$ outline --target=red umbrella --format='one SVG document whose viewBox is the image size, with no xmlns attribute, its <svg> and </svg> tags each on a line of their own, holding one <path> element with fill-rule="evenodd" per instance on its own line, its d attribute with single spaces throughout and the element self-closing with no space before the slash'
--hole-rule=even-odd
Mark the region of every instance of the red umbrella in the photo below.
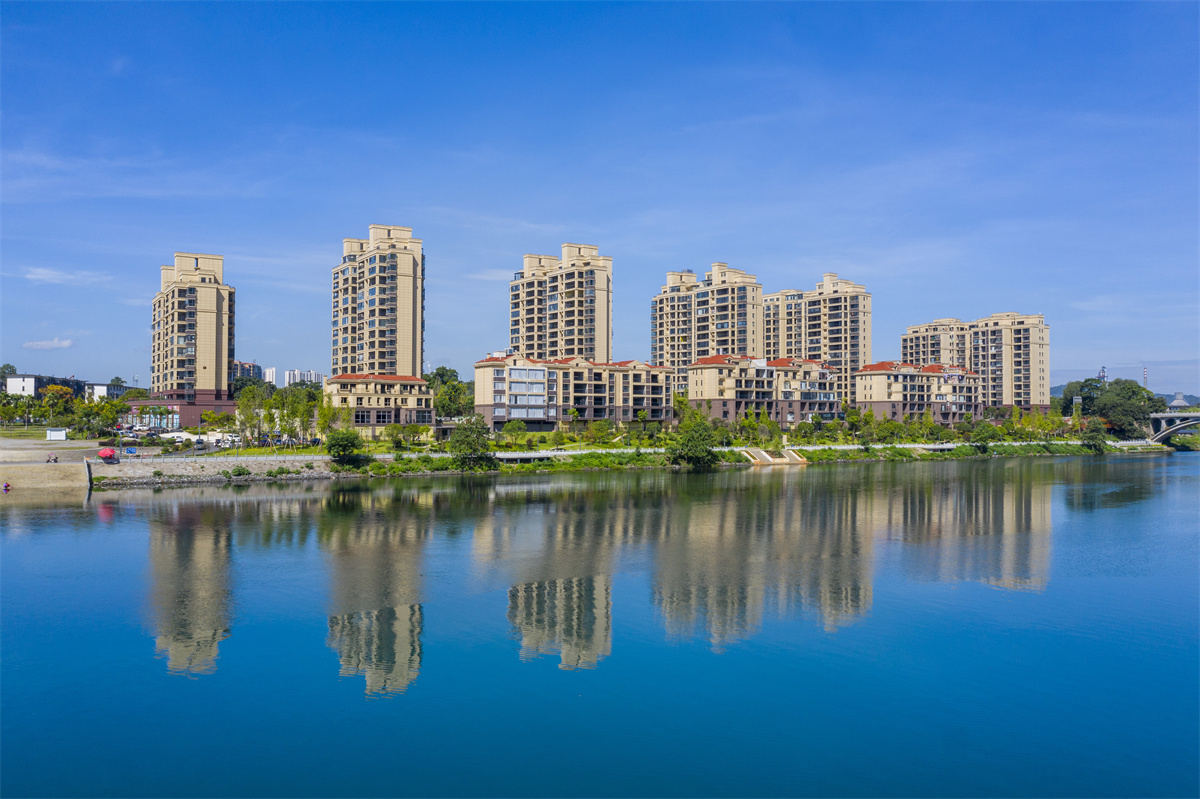
<svg viewBox="0 0 1200 799">
<path fill-rule="evenodd" d="M 112 448 L 99 449 L 98 456 L 102 458 L 108 458 L 113 457 L 118 453 Z"/>
</svg>

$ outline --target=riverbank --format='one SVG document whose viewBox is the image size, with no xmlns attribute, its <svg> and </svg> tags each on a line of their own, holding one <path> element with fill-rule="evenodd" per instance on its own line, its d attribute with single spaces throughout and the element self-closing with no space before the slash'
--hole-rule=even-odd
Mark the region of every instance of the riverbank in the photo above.
<svg viewBox="0 0 1200 799">
<path fill-rule="evenodd" d="M 312 456 L 311 461 L 293 458 L 233 459 L 194 459 L 127 461 L 117 464 L 93 464 L 93 490 L 102 491 L 151 487 L 181 487 L 208 484 L 241 484 L 275 481 L 304 481 L 463 474 L 450 458 L 428 456 L 377 460 L 358 466 L 338 466 L 325 457 Z M 804 462 L 786 464 L 787 468 L 852 463 L 913 462 L 1026 457 L 1078 456 L 1097 457 L 1092 451 L 1079 444 L 1028 443 L 991 445 L 985 453 L 967 444 L 948 450 L 931 450 L 885 446 L 844 449 L 794 449 Z M 500 468 L 472 474 L 504 474 L 664 469 L 677 470 L 681 468 L 668 463 L 664 452 L 634 451 L 622 452 L 592 452 L 560 455 L 523 463 L 501 463 Z M 777 468 L 785 466 L 754 464 L 739 451 L 721 450 L 721 467 Z M 1138 452 L 1165 454 L 1174 451 L 1158 444 L 1108 449 L 1111 453 Z"/>
</svg>

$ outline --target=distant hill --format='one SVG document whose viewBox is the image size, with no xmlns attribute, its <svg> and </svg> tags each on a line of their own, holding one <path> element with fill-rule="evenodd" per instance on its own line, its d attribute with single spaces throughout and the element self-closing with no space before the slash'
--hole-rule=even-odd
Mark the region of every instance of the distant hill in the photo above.
<svg viewBox="0 0 1200 799">
<path fill-rule="evenodd" d="M 1188 402 L 1190 406 L 1195 406 L 1200 405 L 1200 397 L 1188 394 L 1184 394 L 1184 399 Z M 1061 397 L 1066 384 L 1054 386 L 1050 389 L 1051 396 Z M 1159 393 L 1155 395 L 1162 398 L 1169 402 L 1175 398 L 1173 393 L 1169 394 Z"/>
</svg>

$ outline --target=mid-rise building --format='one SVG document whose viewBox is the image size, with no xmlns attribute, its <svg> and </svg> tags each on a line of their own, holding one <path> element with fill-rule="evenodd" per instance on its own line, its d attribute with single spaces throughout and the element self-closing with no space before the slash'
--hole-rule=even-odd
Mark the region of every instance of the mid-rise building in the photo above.
<svg viewBox="0 0 1200 799">
<path fill-rule="evenodd" d="M 832 386 L 841 398 L 853 401 L 855 389 L 854 373 L 871 360 L 871 326 L 872 296 L 864 286 L 841 278 L 835 273 L 825 273 L 820 283 L 811 291 L 787 290 L 764 295 L 765 335 L 765 355 L 768 359 L 795 358 L 820 361 L 829 365 L 833 371 Z"/>
<path fill-rule="evenodd" d="M 411 424 L 430 425 L 434 424 L 433 397 L 425 381 L 419 377 L 409 376 L 366 374 L 341 374 L 330 377 L 324 386 L 324 391 L 336 408 L 350 411 L 349 420 L 360 434 L 369 439 L 380 439 L 386 426 L 393 424 L 407 425 Z"/>
<path fill-rule="evenodd" d="M 962 421 L 968 416 L 978 418 L 982 410 L 981 399 L 983 381 L 979 375 L 961 366 L 936 363 L 920 366 L 905 362 L 885 361 L 865 366 L 854 375 L 857 385 L 856 404 L 860 409 L 872 411 L 877 419 L 900 420 L 910 417 L 921 417 L 928 410 L 935 421 L 944 426 L 950 426 Z"/>
<path fill-rule="evenodd" d="M 341 263 L 332 270 L 332 307 L 331 374 L 418 375 L 422 373 L 424 339 L 425 261 L 421 240 L 413 238 L 411 228 L 383 225 L 370 225 L 368 239 L 344 239 Z"/>
<path fill-rule="evenodd" d="M 223 282 L 223 256 L 176 252 L 173 264 L 161 266 L 161 286 L 152 303 L 151 396 L 160 399 L 203 404 L 231 399 L 229 391 L 235 351 L 235 289 Z"/>
<path fill-rule="evenodd" d="M 123 384 L 103 383 L 87 383 L 85 387 L 86 391 L 86 396 L 93 399 L 113 399 L 118 398 L 131 388 Z"/>
<path fill-rule="evenodd" d="M 1016 407 L 1045 411 L 1049 406 L 1050 332 L 1043 315 L 1002 312 L 969 322 L 948 318 L 908 328 L 901 340 L 902 359 L 918 366 L 939 363 L 959 366 L 979 374 L 981 379 L 980 404 L 985 407 Z"/>
<path fill-rule="evenodd" d="M 785 430 L 795 423 L 811 421 L 816 418 L 833 420 L 841 412 L 840 396 L 833 390 L 834 371 L 825 363 L 793 357 L 773 360 L 745 358 L 727 355 L 715 355 L 700 359 L 688 366 L 689 403 L 713 419 L 735 422 L 749 413 L 759 417 L 764 412 Z"/>
<path fill-rule="evenodd" d="M 764 347 L 763 292 L 755 276 L 718 261 L 701 281 L 693 271 L 668 272 L 666 283 L 651 303 L 651 364 L 669 367 L 680 377 L 686 377 L 689 365 L 699 359 L 712 356 L 762 357 Z"/>
<path fill-rule="evenodd" d="M 510 347 L 512 351 L 527 358 L 544 359 L 575 357 L 597 362 L 607 362 L 612 355 L 612 258 L 600 255 L 596 246 L 565 243 L 560 256 L 525 254 L 523 269 L 515 274 L 509 286 L 510 314 Z"/>
<path fill-rule="evenodd" d="M 495 431 L 511 420 L 519 419 L 533 432 L 553 430 L 559 423 L 584 422 L 605 419 L 618 423 L 639 422 L 644 411 L 646 421 L 665 422 L 672 418 L 672 369 L 636 361 L 596 363 L 578 357 L 549 360 L 530 359 L 520 355 L 497 352 L 475 364 L 475 408 Z"/>
<path fill-rule="evenodd" d="M 16 374 L 5 377 L 5 392 L 11 394 L 36 397 L 40 398 L 42 390 L 49 386 L 62 386 L 70 389 L 77 398 L 85 395 L 87 383 L 73 377 L 65 378 L 41 375 L 25 374 Z"/>
<path fill-rule="evenodd" d="M 264 369 L 259 365 L 252 362 L 244 362 L 235 360 L 231 362 L 231 379 L 248 378 L 256 380 L 264 380 Z"/>
<path fill-rule="evenodd" d="M 287 370 L 285 373 L 285 378 L 284 387 L 288 386 L 298 382 L 310 382 L 319 385 L 323 383 L 324 375 L 319 372 L 308 370 Z"/>
</svg>

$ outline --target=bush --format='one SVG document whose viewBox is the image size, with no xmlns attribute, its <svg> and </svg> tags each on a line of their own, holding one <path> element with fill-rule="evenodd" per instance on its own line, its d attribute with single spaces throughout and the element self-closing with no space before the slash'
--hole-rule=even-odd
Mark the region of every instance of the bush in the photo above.
<svg viewBox="0 0 1200 799">
<path fill-rule="evenodd" d="M 352 430 L 335 430 L 328 435 L 325 446 L 335 464 L 344 466 L 357 461 L 359 451 L 363 448 L 363 441 L 357 432 Z"/>
<path fill-rule="evenodd" d="M 219 472 L 221 473 L 220 474 L 227 479 L 231 479 L 232 475 L 232 473 L 228 470 L 223 470 Z"/>
<path fill-rule="evenodd" d="M 247 468 L 241 465 L 238 465 L 233 467 L 229 474 L 233 477 L 251 476 L 251 471 Z"/>
<path fill-rule="evenodd" d="M 304 464 L 304 468 L 309 470 L 313 470 L 314 468 L 314 463 L 312 462 L 307 462 Z"/>
<path fill-rule="evenodd" d="M 155 470 L 152 472 L 152 476 L 156 478 L 160 478 L 163 477 L 163 472 L 160 470 Z"/>
</svg>

